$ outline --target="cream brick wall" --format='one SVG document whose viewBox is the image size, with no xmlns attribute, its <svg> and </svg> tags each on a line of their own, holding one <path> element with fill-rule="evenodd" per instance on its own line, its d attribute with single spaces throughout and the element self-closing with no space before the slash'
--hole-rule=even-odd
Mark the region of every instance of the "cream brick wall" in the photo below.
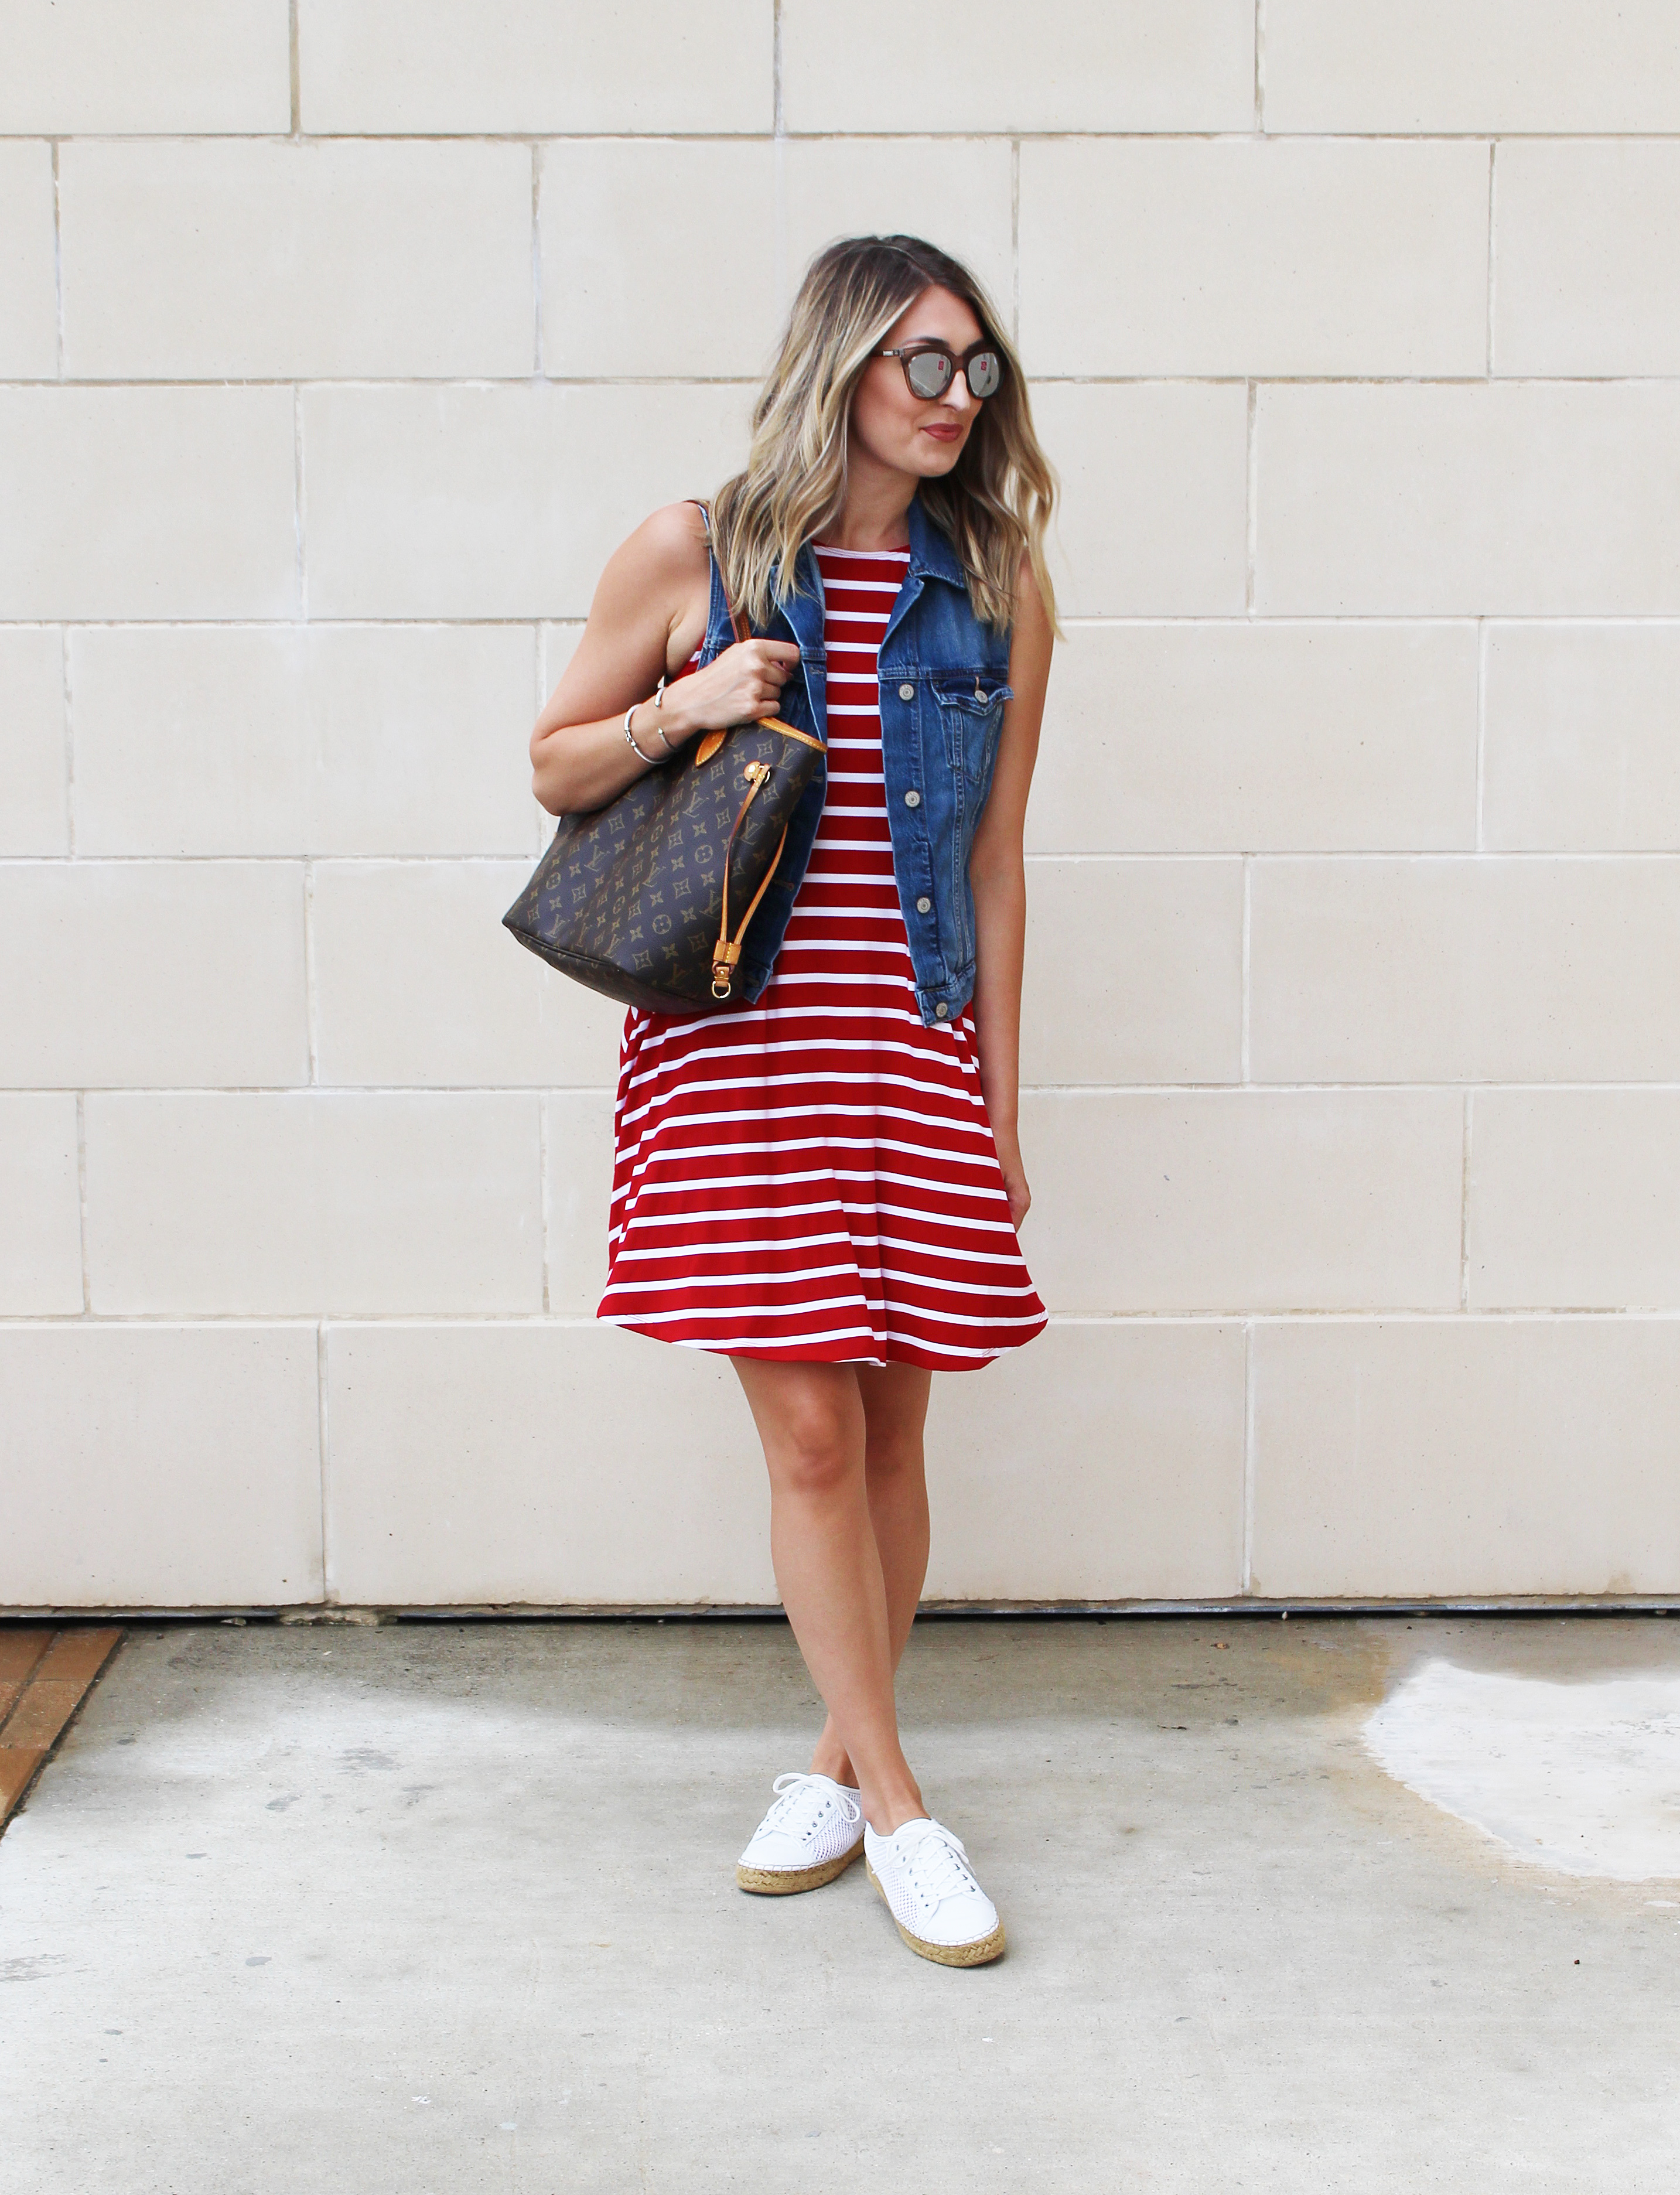
<svg viewBox="0 0 1680 2195">
<path fill-rule="evenodd" d="M 847 229 L 920 228 L 972 261 L 1020 338 L 1065 497 L 1053 552 L 1067 617 L 1027 836 L 1033 916 L 1023 1034 L 1029 1258 L 1056 1319 L 1020 1358 L 939 1386 L 931 1446 L 938 1598 L 1029 1601 L 1680 1593 L 1680 26 L 1666 0 L 1056 0 L 1027 21 L 997 0 L 854 1 L 843 37 L 817 0 L 0 0 L 0 1606 L 755 1603 L 772 1599 L 761 1466 L 728 1368 L 599 1328 L 617 1014 L 517 951 L 497 920 L 543 843 L 523 745 L 612 545 L 654 504 L 711 487 L 738 458 L 753 388 L 805 257 Z"/>
</svg>

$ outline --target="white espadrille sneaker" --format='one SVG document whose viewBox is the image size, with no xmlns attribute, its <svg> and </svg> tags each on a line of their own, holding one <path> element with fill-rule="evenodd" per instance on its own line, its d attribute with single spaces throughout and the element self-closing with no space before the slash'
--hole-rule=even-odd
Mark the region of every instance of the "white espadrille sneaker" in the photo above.
<svg viewBox="0 0 1680 2195">
<path fill-rule="evenodd" d="M 820 1774 L 789 1773 L 779 1777 L 773 1786 L 776 1797 L 737 1864 L 737 1882 L 743 1890 L 768 1894 L 787 1894 L 819 1887 L 840 1875 L 863 1848 L 860 1792 Z"/>
<path fill-rule="evenodd" d="M 868 1871 L 907 1946 L 926 1959 L 948 1966 L 968 1967 L 990 1962 L 1004 1953 L 1006 1939 L 995 1907 L 977 1884 L 961 1841 L 938 1823 L 924 1816 L 903 1824 L 889 1836 L 879 1836 L 866 1824 L 864 1839 Z"/>
</svg>

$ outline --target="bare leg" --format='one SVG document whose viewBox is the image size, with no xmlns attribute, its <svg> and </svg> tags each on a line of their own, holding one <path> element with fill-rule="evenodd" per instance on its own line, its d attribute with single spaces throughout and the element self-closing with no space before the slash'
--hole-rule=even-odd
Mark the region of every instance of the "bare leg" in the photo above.
<svg viewBox="0 0 1680 2195">
<path fill-rule="evenodd" d="M 860 1789 L 865 1817 L 878 1834 L 887 1834 L 926 1811 L 900 1745 L 893 1690 L 894 1653 L 883 1566 L 871 1518 L 866 1470 L 867 1420 L 856 1366 L 784 1363 L 733 1358 L 763 1443 L 772 1493 L 772 1552 L 779 1589 L 811 1676 L 831 1713 Z"/>
<path fill-rule="evenodd" d="M 896 1670 L 912 1627 L 926 1573 L 930 1538 L 923 1437 L 931 1386 L 931 1373 L 914 1366 L 856 1367 L 866 1420 L 866 1471 L 870 1515 L 883 1576 L 892 1667 Z M 833 1717 L 830 1714 L 812 1758 L 812 1769 L 849 1786 L 856 1777 Z"/>
</svg>

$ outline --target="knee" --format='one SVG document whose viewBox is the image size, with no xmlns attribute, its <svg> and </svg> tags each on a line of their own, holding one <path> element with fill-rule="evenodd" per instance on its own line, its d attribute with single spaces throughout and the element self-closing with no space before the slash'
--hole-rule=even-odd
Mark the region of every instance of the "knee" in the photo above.
<svg viewBox="0 0 1680 2195">
<path fill-rule="evenodd" d="M 870 1484 L 874 1489 L 920 1478 L 924 1468 L 923 1445 L 919 1428 L 910 1432 L 872 1428 L 866 1447 L 866 1468 Z"/>
<path fill-rule="evenodd" d="M 814 1398 L 787 1414 L 770 1459 L 774 1478 L 784 1489 L 805 1495 L 825 1495 L 838 1491 L 855 1476 L 860 1462 L 854 1431 L 843 1413 Z"/>
</svg>

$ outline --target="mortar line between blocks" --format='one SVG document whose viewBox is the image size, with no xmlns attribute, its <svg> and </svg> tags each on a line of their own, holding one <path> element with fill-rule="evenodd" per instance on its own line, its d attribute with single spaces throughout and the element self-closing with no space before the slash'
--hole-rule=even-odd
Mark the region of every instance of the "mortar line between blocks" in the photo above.
<svg viewBox="0 0 1680 2195">
<path fill-rule="evenodd" d="M 60 692 L 63 717 L 63 740 L 65 780 L 64 793 L 68 857 L 73 861 L 77 856 L 75 755 L 69 627 L 61 625 L 59 628 L 60 652 Z"/>
<path fill-rule="evenodd" d="M 1096 1312 L 1083 1311 L 1049 1315 L 1053 1328 L 1127 1329 L 1255 1326 L 1326 1328 L 1337 1326 L 1433 1325 L 1445 1328 L 1550 1324 L 1601 1328 L 1654 1325 L 1680 1328 L 1680 1308 L 1671 1305 L 1485 1305 L 1466 1313 L 1454 1305 L 1407 1303 L 1366 1306 L 1263 1306 L 1238 1303 Z M 603 1323 L 590 1311 L 505 1308 L 488 1310 L 440 1306 L 384 1311 L 360 1310 L 330 1313 L 291 1309 L 233 1312 L 175 1308 L 159 1311 L 118 1310 L 89 1316 L 79 1312 L 0 1312 L 0 1333 L 86 1325 L 112 1330 L 228 1331 L 313 1329 L 324 1317 L 327 1327 L 409 1329 L 426 1328 L 566 1329 L 593 1335 L 603 1332 Z"/>
<path fill-rule="evenodd" d="M 551 1249 L 549 1229 L 549 1163 L 548 1130 L 548 1092 L 538 1092 L 539 1161 L 539 1219 L 542 1248 L 542 1301 L 544 1316 L 552 1314 L 551 1288 Z"/>
<path fill-rule="evenodd" d="M 1245 550 L 1245 614 L 1252 620 L 1257 613 L 1257 383 L 1251 379 L 1246 383 L 1246 530 Z"/>
<path fill-rule="evenodd" d="M 296 614 L 300 622 L 308 623 L 308 611 L 307 583 L 305 480 L 301 384 L 293 383 L 294 476 L 294 526 Z"/>
<path fill-rule="evenodd" d="M 1240 953 L 1240 1086 L 1251 1087 L 1251 891 L 1252 856 L 1244 855 L 1242 867 L 1242 904 Z"/>
<path fill-rule="evenodd" d="M 309 1089 L 319 1088 L 318 1008 L 314 922 L 314 861 L 306 858 L 303 866 L 303 930 L 306 1025 Z"/>
<path fill-rule="evenodd" d="M 299 0 L 288 0 L 290 131 L 294 140 L 301 136 L 301 77 Z"/>
<path fill-rule="evenodd" d="M 91 1316 L 90 1263 L 89 1259 L 86 1148 L 85 1092 L 78 1091 L 76 1095 L 76 1130 L 83 1316 Z"/>
<path fill-rule="evenodd" d="M 785 319 L 791 302 L 791 285 L 785 162 L 786 138 L 782 72 L 782 0 L 774 0 L 772 22 L 773 123 L 772 133 L 773 189 L 771 246 L 774 256 L 773 288 L 779 322 Z"/>
<path fill-rule="evenodd" d="M 526 389 L 531 377 L 527 372 L 424 372 L 369 374 L 201 372 L 78 376 L 65 384 L 78 390 L 129 389 L 202 390 L 296 389 L 390 395 L 405 392 L 464 390 L 481 394 Z M 1045 368 L 1029 376 L 1033 388 L 1159 389 L 1247 388 L 1254 377 L 1238 371 L 1154 369 L 1133 372 L 1070 372 Z M 1269 372 L 1258 377 L 1269 385 L 1308 390 L 1353 389 L 1483 389 L 1488 383 L 1483 372 L 1389 373 Z M 572 373 L 547 376 L 555 386 L 567 389 L 632 389 L 663 391 L 719 388 L 751 392 L 760 385 L 749 373 Z M 1677 377 L 1670 373 L 1513 373 L 1504 383 L 1511 388 L 1672 392 Z M 53 376 L 14 374 L 0 380 L 0 387 L 18 390 L 58 387 Z M 1350 619 L 1404 614 L 1391 611 L 1322 613 Z M 1510 609 L 1501 616 L 1538 618 L 1555 614 Z M 1594 613 L 1565 611 L 1556 615 L 1585 619 Z M 1423 611 L 1423 616 L 1463 615 L 1462 612 Z M 1675 616 L 1672 610 L 1642 614 Z"/>
<path fill-rule="evenodd" d="M 1625 1097 L 1680 1099 L 1680 1080 L 1671 1079 L 1590 1080 L 1527 1080 L 1498 1075 L 1469 1081 L 1462 1074 L 1448 1079 L 1437 1075 L 1407 1080 L 1251 1080 L 1246 1086 L 1232 1080 L 1057 1083 L 1021 1082 L 1021 1096 L 1071 1103 L 1090 1100 L 1190 1099 L 1349 1096 L 1397 1099 L 1477 1092 L 1544 1098 L 1564 1095 L 1589 1098 Z M 321 1081 L 313 1086 L 306 1082 L 89 1085 L 98 1094 L 129 1099 L 297 1100 L 314 1095 L 337 1099 L 419 1098 L 442 1101 L 499 1101 L 527 1098 L 538 1090 L 567 1095 L 613 1098 L 615 1084 L 604 1076 L 599 1080 L 562 1083 Z M 10 1092 L 74 1094 L 76 1084 L 60 1081 L 11 1085 Z"/>
<path fill-rule="evenodd" d="M 531 144 L 531 265 L 533 320 L 533 373 L 539 381 L 546 378 L 544 339 L 544 308 L 542 274 L 540 186 L 541 164 L 539 144 L 534 139 Z"/>
<path fill-rule="evenodd" d="M 732 130 L 613 127 L 532 129 L 529 124 L 454 130 L 379 127 L 364 124 L 313 130 L 220 128 L 158 130 L 136 125 L 118 129 L 65 129 L 55 133 L 60 141 L 146 145 L 165 140 L 217 145 L 287 142 L 294 135 L 303 143 L 371 145 L 518 145 L 538 136 L 543 142 L 648 146 L 667 143 L 762 144 L 774 134 L 774 126 Z M 848 144 L 997 144 L 1017 134 L 1022 142 L 1159 146 L 1251 142 L 1256 132 L 1253 118 L 1243 128 L 1188 126 L 1054 129 L 965 126 L 884 129 L 803 129 L 785 132 L 793 142 Z M 1266 132 L 1283 141 L 1323 145 L 1487 145 L 1491 132 L 1486 127 L 1400 129 L 1301 128 Z M 1673 130 L 1655 125 L 1634 129 L 1501 128 L 1497 140 L 1545 147 L 1556 144 L 1615 147 L 1630 143 L 1660 145 L 1672 141 Z M 0 127 L 0 143 L 42 143 L 49 135 L 37 126 Z"/>
<path fill-rule="evenodd" d="M 60 141 L 56 138 L 50 141 L 50 156 L 53 210 L 53 237 L 55 332 L 55 378 L 61 383 L 65 377 L 65 303 L 63 274 L 60 160 Z"/>
<path fill-rule="evenodd" d="M 1475 850 L 1479 854 L 1486 850 L 1484 810 L 1486 740 L 1486 712 L 1488 648 L 1488 622 L 1485 618 L 1477 619 L 1476 702 L 1475 772 Z"/>
<path fill-rule="evenodd" d="M 1460 1273 L 1459 1310 L 1468 1311 L 1469 1218 L 1473 1123 L 1473 1090 L 1466 1088 L 1464 1094 L 1462 1145 Z"/>
<path fill-rule="evenodd" d="M 1255 0 L 1254 18 L 1254 128 L 1256 134 L 1265 135 L 1265 33 L 1264 0 Z"/>
<path fill-rule="evenodd" d="M 1486 376 L 1490 382 L 1493 377 L 1496 275 L 1496 167 L 1497 140 L 1490 140 L 1488 147 L 1488 177 L 1487 281 Z"/>
<path fill-rule="evenodd" d="M 1011 320 L 1012 339 L 1018 349 L 1020 341 L 1021 259 L 1020 250 L 1020 203 L 1021 145 L 1019 138 L 1011 138 L 1010 142 L 1011 245 Z"/>
<path fill-rule="evenodd" d="M 786 321 L 793 291 L 787 205 L 785 137 L 779 135 L 773 141 L 773 194 L 771 247 L 774 256 L 773 287 L 778 324 Z"/>
<path fill-rule="evenodd" d="M 1252 1558 L 1254 1515 L 1255 1437 L 1254 1321 L 1251 1317 L 1244 1322 L 1245 1417 L 1242 1476 L 1242 1538 L 1240 1591 L 1246 1596 L 1253 1592 Z"/>
<path fill-rule="evenodd" d="M 319 1524 L 322 1599 L 326 1603 L 337 1603 L 338 1596 L 329 1546 L 329 1491 L 330 1447 L 327 1322 L 324 1316 L 316 1322 L 316 1363 L 318 1390 L 318 1419 Z"/>
<path fill-rule="evenodd" d="M 1482 623 L 1530 630 L 1680 630 L 1680 611 L 1597 613 L 1476 612 L 1470 610 L 1433 610 L 1414 614 L 1393 611 L 1348 613 L 1293 612 L 1270 614 L 1260 622 L 1271 631 L 1476 627 Z M 534 624 L 584 626 L 587 603 L 561 608 L 503 614 L 480 613 L 454 615 L 432 609 L 409 614 L 365 612 L 311 617 L 310 623 L 340 631 L 401 631 L 414 628 L 452 631 L 525 629 Z M 66 630 L 144 632 L 243 631 L 261 633 L 281 631 L 296 619 L 250 612 L 218 617 L 204 615 L 150 619 L 134 614 L 111 616 L 0 615 L 0 632 L 63 626 Z M 1188 632 L 1201 628 L 1238 628 L 1246 622 L 1241 614 L 1227 609 L 1181 613 L 1135 614 L 1102 612 L 1063 614 L 1063 625 L 1076 630 Z"/>
</svg>

